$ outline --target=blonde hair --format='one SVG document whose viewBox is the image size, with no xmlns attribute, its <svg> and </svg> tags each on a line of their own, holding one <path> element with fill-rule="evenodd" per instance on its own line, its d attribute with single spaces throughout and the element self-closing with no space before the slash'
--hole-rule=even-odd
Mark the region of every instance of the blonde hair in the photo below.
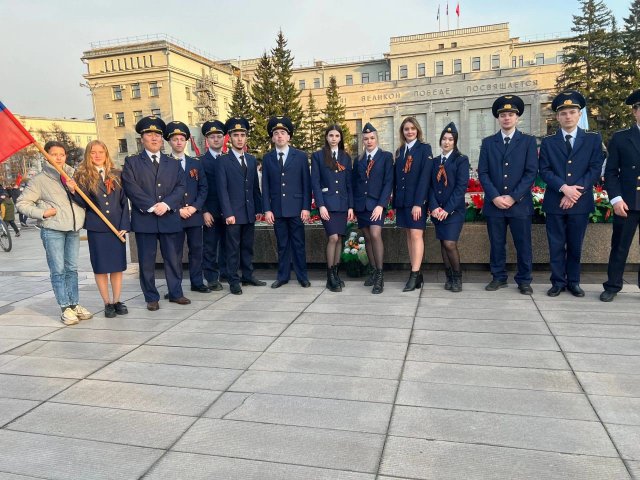
<svg viewBox="0 0 640 480">
<path fill-rule="evenodd" d="M 107 147 L 105 143 L 99 140 L 93 140 L 87 144 L 84 154 L 84 158 L 76 170 L 74 178 L 80 186 L 94 193 L 98 192 L 100 176 L 96 168 L 91 159 L 91 151 L 94 146 L 100 146 L 104 149 L 106 156 L 104 166 L 105 180 L 112 179 L 116 185 L 121 186 L 118 172 L 114 170 L 113 164 Z"/>
<path fill-rule="evenodd" d="M 406 144 L 406 140 L 404 136 L 403 130 L 406 123 L 410 123 L 414 125 L 417 130 L 417 141 L 420 143 L 424 143 L 422 130 L 418 121 L 414 116 L 408 116 L 401 122 L 399 130 L 400 143 L 399 150 L 402 151 Z"/>
</svg>

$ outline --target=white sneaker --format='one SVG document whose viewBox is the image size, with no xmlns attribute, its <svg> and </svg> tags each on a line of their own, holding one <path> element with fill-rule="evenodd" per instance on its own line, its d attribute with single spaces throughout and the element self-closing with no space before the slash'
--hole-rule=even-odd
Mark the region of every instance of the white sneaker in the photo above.
<svg viewBox="0 0 640 480">
<path fill-rule="evenodd" d="M 93 315 L 85 308 L 79 305 L 77 305 L 74 311 L 76 316 L 80 320 L 86 320 L 91 319 Z"/>
<path fill-rule="evenodd" d="M 67 307 L 64 311 L 61 316 L 61 320 L 63 324 L 68 325 L 74 325 L 79 323 L 78 317 L 73 309 Z"/>
</svg>

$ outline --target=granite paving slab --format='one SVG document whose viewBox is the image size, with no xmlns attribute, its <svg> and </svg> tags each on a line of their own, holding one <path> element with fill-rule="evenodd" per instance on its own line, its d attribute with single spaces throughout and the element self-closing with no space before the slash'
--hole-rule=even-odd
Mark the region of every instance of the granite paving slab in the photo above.
<svg viewBox="0 0 640 480">
<path fill-rule="evenodd" d="M 451 345 L 457 346 L 474 347 L 505 348 L 516 349 L 541 350 L 555 351 L 559 348 L 551 335 L 526 335 L 502 333 L 447 332 L 443 331 L 414 330 L 411 341 L 418 344 Z"/>
<path fill-rule="evenodd" d="M 85 360 L 80 362 L 75 359 L 60 358 L 53 360 L 46 357 L 23 356 L 7 364 L 0 366 L 0 373 L 45 377 L 75 378 L 78 379 L 86 377 L 106 364 L 106 362 L 101 360 Z"/>
<path fill-rule="evenodd" d="M 257 359 L 261 352 L 234 350 L 228 350 L 208 348 L 180 347 L 148 345 L 143 345 L 121 358 L 124 361 L 198 366 L 207 367 L 214 367 L 236 369 L 246 369 Z"/>
<path fill-rule="evenodd" d="M 33 400 L 45 400 L 63 390 L 77 381 L 73 379 L 14 375 L 0 374 L 0 397 Z"/>
<path fill-rule="evenodd" d="M 567 358 L 574 370 L 584 372 L 620 373 L 627 374 L 636 374 L 640 372 L 640 356 L 622 355 L 617 355 L 582 353 L 567 353 Z"/>
<path fill-rule="evenodd" d="M 256 423 L 204 418 L 197 421 L 177 443 L 172 450 L 177 451 L 251 459 L 337 469 L 344 469 L 358 472 L 375 473 L 383 444 L 384 436 L 366 433 L 308 428 L 304 427 L 260 424 Z"/>
<path fill-rule="evenodd" d="M 296 322 L 283 332 L 283 337 L 327 338 L 332 339 L 355 340 L 365 340 L 383 342 L 397 342 L 395 343 L 407 342 L 411 333 L 409 329 L 382 328 L 358 326 L 311 325 L 299 324 Z"/>
<path fill-rule="evenodd" d="M 0 427 L 4 428 L 8 423 L 32 409 L 36 407 L 39 403 L 38 401 L 8 398 L 0 398 Z"/>
<path fill-rule="evenodd" d="M 10 424 L 7 428 L 12 430 L 65 437 L 163 449 L 168 449 L 187 429 L 195 421 L 192 417 L 126 410 L 63 404 L 49 402 L 42 405 Z"/>
<path fill-rule="evenodd" d="M 322 339 L 291 337 L 280 337 L 269 347 L 268 352 L 298 353 L 307 354 L 338 356 L 346 356 L 395 359 L 404 359 L 407 346 L 405 343 L 401 343 L 332 339 Z"/>
<path fill-rule="evenodd" d="M 184 333 L 178 332 L 164 332 L 148 342 L 149 345 L 179 346 L 185 347 L 213 348 L 235 350 L 263 351 L 274 341 L 275 337 L 266 336 L 231 334 Z"/>
</svg>

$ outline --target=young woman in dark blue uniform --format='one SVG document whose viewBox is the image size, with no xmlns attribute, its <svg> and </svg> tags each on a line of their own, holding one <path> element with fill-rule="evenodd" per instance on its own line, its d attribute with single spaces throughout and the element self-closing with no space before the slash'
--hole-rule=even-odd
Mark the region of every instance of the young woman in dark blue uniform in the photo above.
<svg viewBox="0 0 640 480">
<path fill-rule="evenodd" d="M 411 266 L 411 273 L 403 291 L 407 292 L 420 288 L 423 282 L 423 277 L 420 270 L 424 254 L 424 231 L 426 224 L 426 205 L 430 179 L 433 163 L 431 146 L 423 142 L 423 133 L 417 120 L 413 117 L 406 117 L 402 122 L 399 129 L 400 139 L 400 146 L 396 152 L 395 165 L 394 206 L 396 210 L 396 223 L 398 227 L 406 229 L 406 237 Z"/>
<path fill-rule="evenodd" d="M 339 125 L 331 125 L 325 131 L 325 145 L 321 150 L 314 152 L 312 156 L 311 175 L 312 188 L 314 196 L 328 240 L 326 249 L 327 263 L 327 288 L 334 292 L 341 292 L 343 284 L 338 275 L 338 265 L 342 249 L 342 238 L 345 234 L 347 221 L 352 221 L 356 218 L 353 213 L 352 176 L 352 166 L 350 156 L 345 152 L 342 131 Z"/>
<path fill-rule="evenodd" d="M 120 301 L 123 273 L 126 268 L 126 243 L 120 240 L 130 229 L 130 222 L 128 201 L 124 193 L 119 171 L 115 170 L 106 145 L 97 139 L 87 145 L 83 161 L 79 166 L 74 177 L 79 186 L 115 227 L 119 232 L 119 237 L 114 234 L 92 209 L 87 208 L 84 226 L 88 233 L 88 241 L 91 263 L 98 289 L 105 304 L 105 317 L 110 318 L 128 313 L 127 307 Z M 75 195 L 73 200 L 86 208 L 85 203 L 79 195 Z M 109 279 L 111 284 L 112 297 L 109 293 Z"/>
<path fill-rule="evenodd" d="M 354 208 L 358 221 L 358 225 L 363 231 L 368 259 L 373 271 L 363 285 L 372 287 L 372 293 L 377 294 L 382 293 L 384 288 L 383 265 L 384 244 L 382 238 L 382 230 L 386 214 L 385 210 L 388 204 L 393 188 L 393 155 L 379 148 L 377 130 L 368 122 L 364 127 L 362 132 L 365 151 L 361 157 L 356 160 L 353 169 L 353 186 Z"/>
<path fill-rule="evenodd" d="M 460 292 L 462 288 L 462 274 L 460 266 L 460 257 L 457 245 L 464 222 L 465 216 L 465 194 L 469 178 L 469 161 L 468 157 L 460 153 L 457 146 L 458 134 L 455 124 L 451 121 L 442 132 L 439 141 L 442 152 L 434 161 L 429 192 L 429 206 L 436 233 L 436 238 L 441 242 L 441 252 L 446 274 L 445 289 L 454 292 Z"/>
</svg>

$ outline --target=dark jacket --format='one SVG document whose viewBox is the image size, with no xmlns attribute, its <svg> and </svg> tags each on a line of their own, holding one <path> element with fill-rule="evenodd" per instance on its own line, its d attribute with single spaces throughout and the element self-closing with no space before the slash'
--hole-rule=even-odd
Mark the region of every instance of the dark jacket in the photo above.
<svg viewBox="0 0 640 480">
<path fill-rule="evenodd" d="M 299 217 L 302 210 L 311 210 L 311 181 L 309 165 L 305 152 L 290 147 L 281 172 L 276 149 L 271 150 L 264 156 L 262 164 L 262 191 L 264 212 L 271 211 L 275 217 Z"/>
<path fill-rule="evenodd" d="M 208 183 L 206 174 L 201 161 L 195 158 L 185 156 L 185 175 L 186 187 L 181 207 L 185 207 L 192 206 L 196 208 L 196 212 L 186 219 L 182 219 L 182 224 L 184 228 L 195 227 L 204 225 L 203 214 L 203 210 L 208 194 Z M 176 160 L 179 164 L 180 160 Z"/>
<path fill-rule="evenodd" d="M 447 176 L 447 185 L 445 185 L 443 176 L 438 182 L 437 177 L 441 160 L 440 155 L 432 159 L 434 163 L 431 176 L 431 182 L 429 192 L 429 210 L 432 211 L 439 207 L 444 209 L 449 215 L 446 220 L 455 218 L 457 220 L 464 221 L 466 205 L 465 204 L 465 195 L 469 179 L 469 158 L 456 150 L 451 153 L 444 164 L 444 168 Z M 460 215 L 451 215 L 455 213 Z"/>
<path fill-rule="evenodd" d="M 429 182 L 433 165 L 433 158 L 431 146 L 425 143 L 416 142 L 407 155 L 406 148 L 397 149 L 395 158 L 394 195 L 393 204 L 395 208 L 410 208 L 414 206 L 426 206 L 428 198 Z M 409 156 L 413 158 L 411 166 L 408 172 L 403 172 Z"/>
<path fill-rule="evenodd" d="M 367 167 L 368 161 L 366 152 L 360 157 L 355 160 L 352 177 L 353 181 L 353 198 L 354 210 L 358 212 L 367 211 L 371 211 L 378 206 L 387 207 L 393 190 L 393 157 L 391 153 L 378 149 L 375 155 L 372 159 L 373 164 L 367 177 Z"/>
<path fill-rule="evenodd" d="M 83 185 L 78 185 L 85 194 L 99 209 L 102 213 L 113 225 L 118 230 L 131 231 L 129 204 L 124 192 L 120 172 L 114 172 L 118 178 L 113 182 L 113 189 L 107 194 L 107 188 L 104 182 L 100 178 L 97 193 L 93 192 Z M 84 228 L 89 231 L 102 232 L 111 232 L 109 228 L 104 222 L 88 205 L 77 192 L 73 196 L 73 200 L 81 206 L 86 209 Z"/>
<path fill-rule="evenodd" d="M 262 200 L 258 178 L 256 158 L 245 152 L 245 161 L 247 165 L 247 173 L 246 178 L 240 163 L 232 151 L 229 153 L 218 158 L 216 168 L 216 183 L 222 214 L 225 219 L 234 215 L 236 224 L 246 224 L 255 223 L 255 215 L 262 212 Z"/>
<path fill-rule="evenodd" d="M 640 164 L 640 128 L 634 124 L 631 128 L 614 133 L 608 145 L 608 155 L 605 171 L 605 188 L 610 199 L 620 196 L 631 210 L 640 210 Z"/>
<path fill-rule="evenodd" d="M 332 169 L 326 166 L 324 158 L 324 151 L 320 150 L 313 153 L 312 157 L 311 174 L 311 179 L 314 197 L 317 207 L 325 206 L 329 212 L 344 212 L 353 207 L 352 178 L 352 164 L 350 156 L 342 150 L 339 150 L 337 161 L 345 168 L 341 171 L 337 169 Z"/>
</svg>

